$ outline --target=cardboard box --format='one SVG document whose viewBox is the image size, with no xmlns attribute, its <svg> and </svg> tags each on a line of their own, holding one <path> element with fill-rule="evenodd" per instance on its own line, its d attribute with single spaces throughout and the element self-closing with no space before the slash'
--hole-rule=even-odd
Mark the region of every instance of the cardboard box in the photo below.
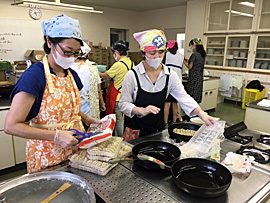
<svg viewBox="0 0 270 203">
<path fill-rule="evenodd" d="M 28 58 L 33 62 L 41 61 L 44 55 L 46 54 L 44 50 L 27 50 L 24 56 Z"/>
<path fill-rule="evenodd" d="M 27 65 L 26 61 L 14 61 L 13 69 L 14 71 L 19 70 L 26 70 L 27 66 Z"/>
<path fill-rule="evenodd" d="M 0 81 L 6 81 L 6 72 L 4 71 L 0 71 Z"/>
</svg>

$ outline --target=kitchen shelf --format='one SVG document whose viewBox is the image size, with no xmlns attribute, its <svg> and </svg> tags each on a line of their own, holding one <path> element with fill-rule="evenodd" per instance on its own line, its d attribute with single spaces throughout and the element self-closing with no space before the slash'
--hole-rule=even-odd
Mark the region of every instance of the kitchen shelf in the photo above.
<svg viewBox="0 0 270 203">
<path fill-rule="evenodd" d="M 215 47 L 209 46 L 206 48 L 219 49 L 224 49 L 224 47 Z"/>
<path fill-rule="evenodd" d="M 222 46 L 225 46 L 225 43 L 208 43 L 208 45 Z M 219 48 L 220 48 L 220 47 L 219 46 Z"/>
<path fill-rule="evenodd" d="M 255 58 L 255 60 L 264 61 L 270 61 L 270 59 L 266 58 Z"/>
<path fill-rule="evenodd" d="M 257 48 L 257 50 L 269 50 L 270 52 L 270 48 Z"/>
<path fill-rule="evenodd" d="M 248 48 L 240 47 L 228 47 L 228 50 L 233 49 L 244 50 L 248 50 L 250 48 L 246 47 Z"/>
<path fill-rule="evenodd" d="M 263 12 L 260 14 L 265 15 L 270 14 L 270 11 L 266 12 Z"/>
<path fill-rule="evenodd" d="M 235 57 L 232 59 L 234 59 L 247 60 L 249 58 L 239 57 Z"/>
<path fill-rule="evenodd" d="M 225 55 L 221 54 L 207 54 L 207 56 L 212 56 L 223 57 Z"/>
</svg>

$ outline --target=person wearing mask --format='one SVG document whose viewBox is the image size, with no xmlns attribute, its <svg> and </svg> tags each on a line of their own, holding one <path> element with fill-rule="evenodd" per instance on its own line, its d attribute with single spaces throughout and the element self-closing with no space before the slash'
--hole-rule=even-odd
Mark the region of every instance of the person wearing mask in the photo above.
<svg viewBox="0 0 270 203">
<path fill-rule="evenodd" d="M 129 42 L 124 41 L 120 40 L 120 41 L 115 42 L 112 47 L 112 49 L 113 55 L 116 61 L 111 68 L 107 71 L 103 73 L 99 73 L 101 78 L 106 79 L 112 79 L 109 88 L 108 92 L 106 96 L 106 109 L 105 114 L 107 115 L 113 113 L 117 114 L 116 115 L 116 123 L 115 127 L 117 135 L 117 136 L 122 137 L 123 137 L 123 115 L 119 108 L 119 101 L 122 89 L 122 84 L 125 76 L 128 71 L 133 68 L 134 64 L 127 55 L 127 51 L 129 50 Z"/>
<path fill-rule="evenodd" d="M 100 121 L 92 118 L 84 114 L 80 111 L 81 107 L 81 101 L 79 91 L 83 86 L 76 72 L 69 68 L 74 63 L 75 57 L 79 56 L 80 51 L 83 44 L 81 29 L 78 21 L 71 18 L 65 15 L 59 15 L 54 18 L 46 20 L 41 23 L 45 41 L 43 46 L 46 53 L 42 61 L 31 65 L 22 75 L 16 84 L 14 89 L 10 97 L 12 101 L 10 109 L 6 117 L 4 131 L 8 134 L 28 139 L 26 146 L 27 167 L 28 173 L 36 172 L 44 168 L 61 163 L 69 158 L 77 149 L 77 147 L 72 146 L 79 142 L 73 135 L 75 131 L 67 131 L 71 128 L 74 128 L 85 133 L 82 121 L 88 125 L 92 123 L 99 123 Z"/>
<path fill-rule="evenodd" d="M 134 130 L 140 130 L 139 136 L 144 136 L 156 132 L 164 130 L 164 107 L 165 101 L 170 93 L 180 104 L 183 110 L 190 116 L 197 115 L 208 125 L 212 125 L 216 122 L 212 117 L 208 116 L 199 106 L 194 99 L 187 94 L 176 72 L 172 71 L 166 66 L 161 63 L 164 56 L 166 38 L 163 31 L 154 29 L 136 33 L 133 35 L 139 44 L 143 55 L 144 55 L 145 59 L 126 74 L 123 84 L 123 87 L 119 103 L 120 110 L 126 115 L 124 126 Z"/>
<path fill-rule="evenodd" d="M 101 78 L 100 78 L 98 70 L 96 66 L 92 65 L 88 59 L 88 56 L 91 50 L 91 48 L 84 42 L 83 41 L 84 46 L 81 47 L 81 52 L 74 64 L 73 64 L 71 68 L 77 73 L 81 80 L 83 85 L 83 87 L 80 91 L 82 105 L 81 107 L 81 111 L 85 114 L 94 118 L 99 119 L 100 119 L 100 110 L 103 111 L 106 109 L 102 94 L 101 87 Z"/>
<path fill-rule="evenodd" d="M 182 68 L 184 57 L 178 50 L 178 44 L 176 41 L 172 40 L 170 40 L 167 45 L 167 51 L 163 60 L 164 61 L 163 63 L 172 70 L 176 72 L 180 80 L 182 81 Z M 169 95 L 165 102 L 164 118 L 165 126 L 169 125 L 168 124 L 169 113 L 171 105 L 172 105 L 173 120 L 174 124 L 177 120 L 177 116 L 178 110 L 177 101 L 173 96 Z"/>
<path fill-rule="evenodd" d="M 185 66 L 189 69 L 188 77 L 188 81 L 186 85 L 186 90 L 189 95 L 194 98 L 197 103 L 201 103 L 202 99 L 203 84 L 204 68 L 206 53 L 204 49 L 202 41 L 198 38 L 193 38 L 189 43 L 189 49 L 192 53 L 188 61 L 186 58 L 184 61 Z"/>
</svg>

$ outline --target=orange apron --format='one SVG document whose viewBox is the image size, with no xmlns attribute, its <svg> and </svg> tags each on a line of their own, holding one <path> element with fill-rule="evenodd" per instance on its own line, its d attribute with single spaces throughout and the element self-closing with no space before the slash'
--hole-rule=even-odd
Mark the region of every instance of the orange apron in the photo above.
<svg viewBox="0 0 270 203">
<path fill-rule="evenodd" d="M 38 115 L 34 118 L 30 120 L 30 125 L 36 127 L 51 130 L 58 130 L 74 128 L 82 132 L 85 132 L 83 125 L 80 118 L 79 114 L 81 106 L 80 94 L 75 81 L 69 69 L 67 77 L 59 77 L 50 73 L 50 71 L 47 60 L 47 55 L 43 59 L 44 68 L 46 79 L 46 85 L 40 109 Z M 68 159 L 68 157 L 77 151 L 77 147 L 62 148 L 60 145 L 56 144 L 52 141 L 28 139 L 27 142 L 26 149 L 27 165 L 28 173 L 36 172 L 43 168 L 59 164 L 61 162 Z"/>
</svg>

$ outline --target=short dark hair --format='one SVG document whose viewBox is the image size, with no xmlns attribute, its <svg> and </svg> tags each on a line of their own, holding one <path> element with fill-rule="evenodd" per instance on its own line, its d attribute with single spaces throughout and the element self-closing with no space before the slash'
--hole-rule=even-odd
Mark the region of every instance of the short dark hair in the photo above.
<svg viewBox="0 0 270 203">
<path fill-rule="evenodd" d="M 126 56 L 127 54 L 128 49 L 129 51 L 129 42 L 120 40 L 116 42 L 112 45 L 112 49 L 113 53 L 116 51 L 118 51 L 121 57 L 122 56 Z"/>
<path fill-rule="evenodd" d="M 63 40 L 68 39 L 70 38 L 54 38 L 48 37 L 49 41 L 54 45 L 58 45 L 57 44 L 62 42 Z M 52 49 L 48 47 L 47 40 L 46 36 L 44 36 L 44 40 L 45 40 L 43 47 L 44 50 L 46 54 L 49 54 L 51 50 Z M 74 38 L 75 39 L 82 45 L 82 41 L 78 39 Z"/>
<path fill-rule="evenodd" d="M 175 55 L 178 49 L 178 45 L 176 42 L 172 48 L 168 48 L 168 50 L 171 54 Z"/>
</svg>

